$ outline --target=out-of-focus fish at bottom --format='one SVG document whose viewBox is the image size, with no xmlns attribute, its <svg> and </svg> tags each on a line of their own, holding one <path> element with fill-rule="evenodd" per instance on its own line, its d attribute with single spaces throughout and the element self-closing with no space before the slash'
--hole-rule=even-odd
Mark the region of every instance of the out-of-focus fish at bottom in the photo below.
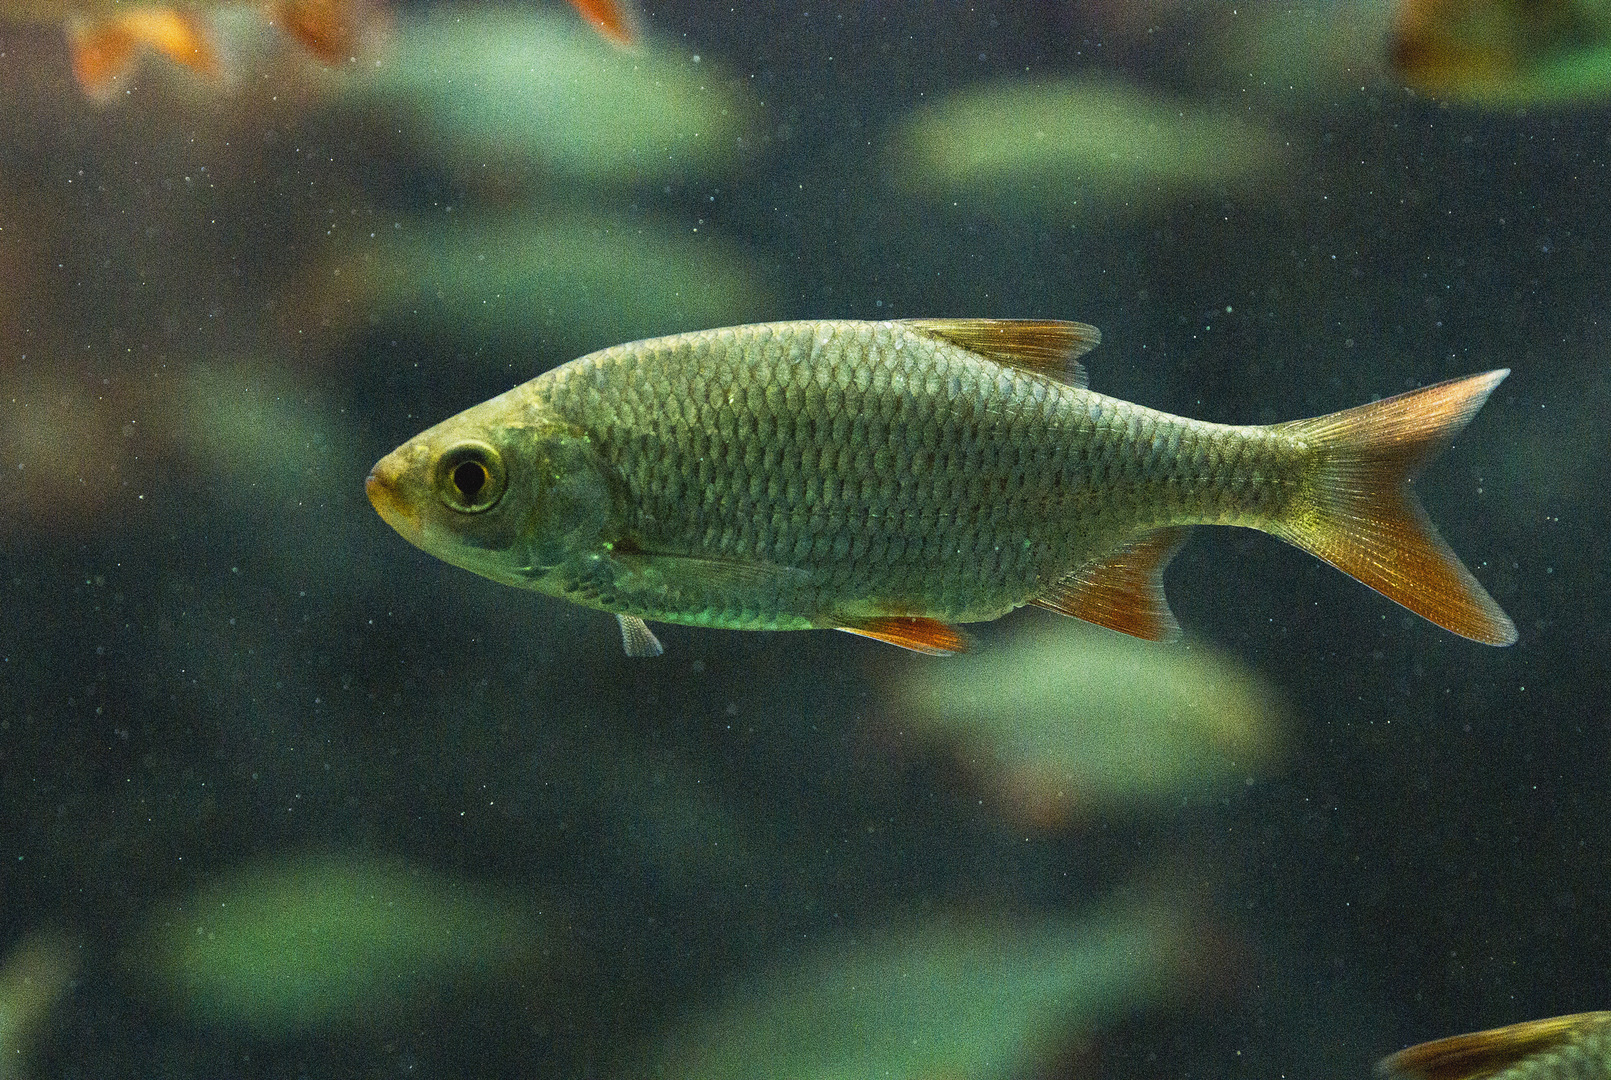
<svg viewBox="0 0 1611 1080">
<path fill-rule="evenodd" d="M 266 860 L 225 873 L 177 902 L 157 910 L 129 957 L 174 1007 L 201 1022 L 284 1038 L 345 1025 L 384 1025 L 450 992 L 511 978 L 542 963 L 555 952 L 556 917 L 514 893 L 432 873 L 418 866 L 359 855 L 308 853 Z"/>
<path fill-rule="evenodd" d="M 622 1078 L 725 1080 L 822 1080 L 829 1077 L 885 1077 L 901 1080 L 995 1080 L 1034 1074 L 1035 1066 L 1100 1026 L 1190 993 L 1216 938 L 1163 900 L 1127 909 L 1104 909 L 1083 919 L 980 917 L 957 912 L 934 914 L 918 922 L 832 936 L 790 964 L 733 991 L 724 1005 L 671 1038 L 658 1054 Z"/>
<path fill-rule="evenodd" d="M 1595 1011 L 1535 1020 L 1413 1045 L 1378 1062 L 1377 1074 L 1390 1080 L 1606 1080 L 1611 1077 L 1611 1011 Z"/>
<path fill-rule="evenodd" d="M 1004 813 L 1031 826 L 1056 827 L 1118 808 L 1177 807 L 1182 799 L 1238 787 L 1275 757 L 1285 710 L 1278 693 L 1235 659 L 1194 641 L 1161 647 L 1070 619 L 1035 623 L 997 646 L 944 664 L 903 668 L 887 688 L 887 716 L 899 726 L 900 739 L 949 746 L 992 794 Z"/>
</svg>

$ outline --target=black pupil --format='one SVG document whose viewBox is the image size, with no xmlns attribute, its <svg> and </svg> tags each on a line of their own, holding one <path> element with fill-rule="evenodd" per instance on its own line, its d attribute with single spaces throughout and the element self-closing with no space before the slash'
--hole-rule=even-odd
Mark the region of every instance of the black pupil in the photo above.
<svg viewBox="0 0 1611 1080">
<path fill-rule="evenodd" d="M 467 461 L 456 466 L 451 473 L 453 484 L 467 501 L 473 501 L 488 481 L 488 473 L 484 465 L 475 461 Z"/>
</svg>

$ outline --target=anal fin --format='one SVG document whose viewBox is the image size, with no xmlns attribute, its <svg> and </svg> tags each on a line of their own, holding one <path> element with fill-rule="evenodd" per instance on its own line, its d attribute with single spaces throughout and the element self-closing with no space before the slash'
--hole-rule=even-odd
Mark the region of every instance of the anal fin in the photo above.
<svg viewBox="0 0 1611 1080">
<path fill-rule="evenodd" d="M 969 648 L 969 641 L 966 635 L 957 627 L 939 620 L 923 617 L 888 616 L 867 619 L 836 628 L 842 631 L 879 640 L 905 649 L 930 655 L 949 655 L 965 651 Z"/>
<path fill-rule="evenodd" d="M 1034 605 L 1138 637 L 1153 640 L 1173 640 L 1181 630 L 1168 606 L 1162 587 L 1162 572 L 1190 534 L 1190 526 L 1159 529 L 1100 562 L 1083 568 L 1057 582 L 1050 590 L 1031 601 Z"/>
</svg>

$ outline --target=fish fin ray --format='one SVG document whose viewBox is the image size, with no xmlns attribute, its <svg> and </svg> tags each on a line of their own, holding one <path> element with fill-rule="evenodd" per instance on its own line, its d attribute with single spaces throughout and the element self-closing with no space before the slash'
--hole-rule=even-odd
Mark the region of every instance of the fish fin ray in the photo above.
<svg viewBox="0 0 1611 1080">
<path fill-rule="evenodd" d="M 591 27 L 613 44 L 623 47 L 629 47 L 635 44 L 639 35 L 636 11 L 627 0 L 570 0 L 571 5 Z"/>
<path fill-rule="evenodd" d="M 933 618 L 905 616 L 885 616 L 859 620 L 854 623 L 835 627 L 841 631 L 871 638 L 912 651 L 932 655 L 950 655 L 969 650 L 970 642 L 968 636 L 956 626 Z"/>
<path fill-rule="evenodd" d="M 1100 343 L 1101 333 L 1096 327 L 1077 322 L 1053 320 L 981 319 L 908 319 L 900 321 L 919 334 L 943 340 L 989 358 L 1001 364 L 1083 389 L 1088 386 L 1088 374 L 1078 359 Z"/>
<path fill-rule="evenodd" d="M 1494 1075 L 1536 1053 L 1556 1047 L 1578 1036 L 1588 1029 L 1611 1025 L 1611 1011 L 1583 1013 L 1525 1022 L 1494 1029 L 1446 1038 L 1415 1045 L 1381 1060 L 1375 1068 L 1379 1076 L 1415 1080 L 1477 1080 Z"/>
<path fill-rule="evenodd" d="M 1267 530 L 1325 561 L 1419 615 L 1461 636 L 1492 645 L 1509 645 L 1518 638 L 1514 624 L 1439 535 L 1408 484 L 1415 472 L 1465 426 L 1509 370 L 1498 370 L 1424 388 L 1325 416 L 1275 425 L 1274 430 L 1301 437 L 1315 446 L 1319 458 L 1304 495 Z"/>
<path fill-rule="evenodd" d="M 172 8 L 140 5 L 118 13 L 114 18 L 98 20 L 76 20 L 67 27 L 74 76 L 88 97 L 103 104 L 116 95 L 117 82 L 131 72 L 142 49 L 149 48 L 178 64 L 214 78 L 222 72 L 223 64 L 207 30 L 195 17 Z"/>
<path fill-rule="evenodd" d="M 1177 639 L 1181 630 L 1167 603 L 1162 584 L 1163 571 L 1191 533 L 1189 525 L 1158 529 L 1101 561 L 1067 575 L 1045 593 L 1033 599 L 1031 604 L 1143 639 L 1163 641 Z"/>
<path fill-rule="evenodd" d="M 650 657 L 662 655 L 664 651 L 663 645 L 641 617 L 616 613 L 622 637 L 624 651 L 628 657 Z"/>
</svg>

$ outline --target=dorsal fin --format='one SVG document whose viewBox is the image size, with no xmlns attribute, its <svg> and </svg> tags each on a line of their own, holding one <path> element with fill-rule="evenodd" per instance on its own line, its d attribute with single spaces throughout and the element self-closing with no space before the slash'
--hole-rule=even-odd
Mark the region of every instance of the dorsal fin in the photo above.
<svg viewBox="0 0 1611 1080">
<path fill-rule="evenodd" d="M 1088 375 L 1078 359 L 1097 345 L 1101 336 L 1098 328 L 1080 322 L 1049 320 L 980 319 L 908 319 L 900 321 L 918 333 L 943 340 L 987 357 L 1001 364 L 1062 382 L 1083 389 L 1088 386 Z"/>
<path fill-rule="evenodd" d="M 1169 609 L 1162 588 L 1162 572 L 1189 535 L 1190 526 L 1161 528 L 1100 562 L 1081 569 L 1060 580 L 1045 593 L 1030 602 L 1035 605 L 1148 640 L 1171 640 L 1179 635 L 1179 626 Z"/>
</svg>

